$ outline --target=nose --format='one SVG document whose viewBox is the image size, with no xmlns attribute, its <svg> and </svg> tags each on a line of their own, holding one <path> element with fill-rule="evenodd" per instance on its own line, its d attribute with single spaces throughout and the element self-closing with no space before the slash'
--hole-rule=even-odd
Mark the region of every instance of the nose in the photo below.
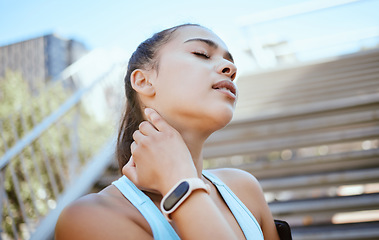
<svg viewBox="0 0 379 240">
<path fill-rule="evenodd" d="M 224 59 L 222 63 L 218 66 L 218 73 L 219 73 L 228 77 L 233 81 L 235 79 L 236 75 L 237 68 L 234 63 L 225 59 Z"/>
</svg>

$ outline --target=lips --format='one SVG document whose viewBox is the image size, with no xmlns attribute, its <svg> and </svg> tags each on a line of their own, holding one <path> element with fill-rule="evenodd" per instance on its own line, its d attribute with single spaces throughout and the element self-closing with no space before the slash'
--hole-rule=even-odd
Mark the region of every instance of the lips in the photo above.
<svg viewBox="0 0 379 240">
<path fill-rule="evenodd" d="M 223 80 L 218 82 L 212 86 L 213 89 L 221 91 L 227 93 L 231 94 L 235 99 L 236 95 L 237 92 L 235 84 L 232 81 L 228 80 Z"/>
</svg>

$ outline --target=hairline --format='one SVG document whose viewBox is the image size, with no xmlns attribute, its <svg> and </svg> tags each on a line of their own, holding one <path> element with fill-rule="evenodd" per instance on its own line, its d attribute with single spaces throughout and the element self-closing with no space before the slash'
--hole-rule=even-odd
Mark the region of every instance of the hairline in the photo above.
<svg viewBox="0 0 379 240">
<path fill-rule="evenodd" d="M 164 40 L 161 45 L 158 49 L 156 53 L 156 59 L 153 63 L 151 69 L 152 70 L 156 70 L 158 76 L 159 71 L 160 53 L 161 51 L 164 47 L 167 44 L 173 39 L 176 37 L 175 35 L 177 31 L 187 27 L 197 27 L 205 29 L 210 31 L 209 29 L 203 26 L 194 24 L 193 25 L 189 24 L 187 25 L 180 25 L 171 29 L 168 29 L 169 33 L 167 39 Z"/>
</svg>

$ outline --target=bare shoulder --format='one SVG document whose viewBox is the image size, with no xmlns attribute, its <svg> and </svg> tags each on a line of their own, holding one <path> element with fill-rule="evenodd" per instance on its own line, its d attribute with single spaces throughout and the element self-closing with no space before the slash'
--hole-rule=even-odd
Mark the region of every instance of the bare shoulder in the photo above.
<svg viewBox="0 0 379 240">
<path fill-rule="evenodd" d="M 232 168 L 222 168 L 218 169 L 213 169 L 208 171 L 210 171 L 219 178 L 234 191 L 244 190 L 243 191 L 249 190 L 253 190 L 261 192 L 261 188 L 259 183 L 257 179 L 251 174 L 250 173 L 243 170 Z"/>
<path fill-rule="evenodd" d="M 266 201 L 261 187 L 257 179 L 251 174 L 245 171 L 237 169 L 225 168 L 223 169 L 219 169 L 211 170 L 211 172 L 221 179 L 237 196 L 244 204 L 250 211 L 254 216 L 260 225 L 264 235 L 264 239 L 279 239 L 272 216 L 270 210 Z"/>
<path fill-rule="evenodd" d="M 237 196 L 248 208 L 253 214 L 259 223 L 261 223 L 261 213 L 262 206 L 267 205 L 260 185 L 257 179 L 251 174 L 243 170 L 231 168 L 222 168 L 218 169 L 210 170 L 213 174 L 220 178 Z"/>
<path fill-rule="evenodd" d="M 99 193 L 90 194 L 80 198 L 69 205 L 63 210 L 59 217 L 55 231 L 55 237 L 57 240 L 94 239 L 138 239 L 152 239 L 148 229 L 141 218 L 143 218 L 130 202 L 117 193 L 118 190 L 113 186 L 110 186 Z"/>
</svg>

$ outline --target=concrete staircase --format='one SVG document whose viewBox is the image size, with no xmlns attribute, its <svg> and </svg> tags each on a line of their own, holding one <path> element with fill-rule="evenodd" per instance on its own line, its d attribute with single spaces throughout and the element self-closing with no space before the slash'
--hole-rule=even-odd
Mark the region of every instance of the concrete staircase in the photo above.
<svg viewBox="0 0 379 240">
<path fill-rule="evenodd" d="M 326 61 L 253 74 L 241 77 L 237 83 L 240 90 L 240 97 L 234 120 L 231 124 L 221 131 L 212 135 L 206 145 L 205 154 L 208 159 L 207 167 L 237 167 L 250 172 L 258 178 L 265 193 L 274 217 L 288 221 L 292 227 L 294 239 L 379 239 L 379 83 L 379 50 L 363 52 Z"/>
<path fill-rule="evenodd" d="M 239 100 L 234 119 L 227 127 L 211 136 L 207 142 L 204 151 L 206 168 L 227 167 L 234 167 L 246 170 L 256 176 L 260 182 L 275 218 L 285 220 L 291 225 L 294 239 L 379 239 L 379 73 L 379 50 L 372 50 L 338 58 L 251 74 L 240 77 L 237 82 L 240 91 Z M 99 181 L 96 188 L 101 188 L 120 176 L 115 162 Z"/>
<path fill-rule="evenodd" d="M 379 50 L 370 50 L 342 57 L 294 66 L 283 67 L 268 71 L 254 72 L 240 77 L 237 82 L 240 92 L 235 117 L 227 127 L 211 136 L 205 146 L 205 168 L 232 167 L 243 169 L 257 177 L 261 184 L 274 217 L 288 221 L 291 225 L 294 239 L 379 239 L 379 57 Z M 104 142 L 104 148 L 96 154 L 85 157 L 86 161 L 77 161 L 71 156 L 78 156 L 77 141 L 70 141 L 63 148 L 71 151 L 61 159 L 56 157 L 40 157 L 34 153 L 41 148 L 43 153 L 48 152 L 42 147 L 46 136 L 51 146 L 59 146 L 61 139 L 51 140 L 49 129 L 64 128 L 72 139 L 78 139 L 76 128 L 79 119 L 78 114 L 66 114 L 72 109 L 79 113 L 96 87 L 106 83 L 112 75 L 97 76 L 99 84 L 85 84 L 57 109 L 52 109 L 41 122 L 33 122 L 33 126 L 26 126 L 23 121 L 27 117 L 21 117 L 22 135 L 16 136 L 16 144 L 6 147 L 6 152 L 1 158 L 0 180 L 4 181 L 5 177 L 12 176 L 9 184 L 17 189 L 13 192 L 5 191 L 3 183 L 0 198 L 4 207 L 2 225 L 12 227 L 10 235 L 16 238 L 51 239 L 56 219 L 63 207 L 76 198 L 88 192 L 88 188 L 97 191 L 117 179 L 120 175 L 113 153 L 114 141 Z M 85 75 L 76 65 L 62 79 L 80 79 Z M 39 169 L 46 169 L 54 191 L 40 179 Z M 16 187 L 24 186 L 33 181 L 40 182 L 23 195 Z M 121 66 L 117 66 L 111 78 L 118 80 Z M 21 169 L 29 161 L 33 161 L 37 168 Z M 16 194 L 17 201 L 12 202 L 9 194 Z M 1 237 L 8 236 L 2 227 Z M 16 225 L 14 219 L 23 224 Z M 56 166 L 60 167 L 55 175 Z M 21 206 L 14 210 L 12 206 Z"/>
</svg>

